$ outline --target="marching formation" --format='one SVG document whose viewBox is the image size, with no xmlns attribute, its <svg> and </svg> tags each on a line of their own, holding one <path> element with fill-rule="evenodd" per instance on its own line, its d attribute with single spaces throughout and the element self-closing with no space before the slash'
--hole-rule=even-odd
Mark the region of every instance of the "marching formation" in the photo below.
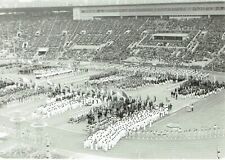
<svg viewBox="0 0 225 160">
<path fill-rule="evenodd" d="M 117 144 L 120 139 L 136 131 L 142 129 L 146 130 L 145 129 L 149 124 L 151 128 L 152 123 L 160 118 L 161 118 L 168 114 L 168 108 L 163 108 L 165 109 L 159 108 L 161 109 L 149 111 L 151 110 L 144 110 L 137 112 L 133 113 L 131 116 L 125 117 L 120 120 L 114 124 L 111 125 L 105 129 L 104 130 L 100 130 L 95 133 L 87 138 L 88 139 L 84 141 L 84 146 L 85 148 L 96 149 L 96 150 L 101 149 L 105 151 L 107 151 L 111 149 Z"/>
<path fill-rule="evenodd" d="M 42 70 L 34 71 L 34 73 L 37 79 L 51 77 L 55 76 L 60 75 L 71 73 L 73 72 L 73 71 L 69 69 L 57 68 L 52 69 L 54 68 L 50 69 L 48 69 Z"/>
<path fill-rule="evenodd" d="M 22 82 L 17 82 L 9 81 L 11 82 L 6 82 L 7 80 L 1 82 L 0 93 L 0 104 L 8 104 L 14 102 L 23 102 L 24 100 L 33 96 L 39 96 L 39 95 L 47 93 L 47 89 L 46 89 L 43 87 L 39 86 L 35 86 L 35 85 L 30 83 L 30 84 Z"/>
<path fill-rule="evenodd" d="M 120 89 L 133 90 L 134 90 L 141 87 L 152 85 L 181 82 L 183 81 L 194 77 L 194 79 L 203 79 L 208 77 L 208 74 L 200 71 L 197 71 L 189 69 L 179 69 L 167 67 L 163 68 L 164 67 L 141 67 L 143 66 L 135 67 L 131 66 L 129 67 L 125 67 L 119 66 L 121 67 L 116 67 L 118 68 L 118 72 L 113 72 L 113 74 L 102 74 L 98 75 L 98 78 L 91 78 L 87 83 L 92 85 L 93 86 L 97 85 L 100 86 L 113 86 Z"/>
<path fill-rule="evenodd" d="M 99 99 L 95 97 L 92 97 L 80 96 L 76 94 L 70 93 L 66 93 L 64 96 L 64 94 L 60 96 L 61 95 L 59 95 L 54 98 L 50 98 L 45 105 L 43 105 L 39 106 L 35 112 L 33 113 L 36 118 L 36 116 L 40 116 L 43 118 L 49 118 L 55 115 L 63 114 L 66 111 L 75 109 L 79 107 L 84 108 L 89 104 L 91 106 L 90 110 L 92 107 L 96 107 L 101 105 L 102 103 L 103 102 Z M 84 112 L 82 114 L 86 115 L 88 111 Z"/>
<path fill-rule="evenodd" d="M 220 91 L 224 89 L 225 87 L 225 83 L 219 83 L 218 81 L 212 82 L 208 80 L 199 80 L 191 78 L 192 79 L 190 79 L 182 84 L 181 84 L 179 88 L 175 89 L 174 94 L 178 93 L 179 95 L 180 96 L 184 98 L 188 97 L 193 96 L 197 98 L 203 98 L 212 94 L 215 94 Z"/>
</svg>

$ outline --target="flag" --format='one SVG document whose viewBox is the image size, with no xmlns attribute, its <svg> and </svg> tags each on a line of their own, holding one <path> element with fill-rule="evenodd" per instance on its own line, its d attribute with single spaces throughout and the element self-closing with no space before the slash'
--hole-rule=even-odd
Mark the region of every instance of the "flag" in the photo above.
<svg viewBox="0 0 225 160">
<path fill-rule="evenodd" d="M 129 98 L 125 92 L 123 90 L 122 92 L 122 96 L 127 99 L 129 99 Z"/>
<path fill-rule="evenodd" d="M 47 80 L 47 84 L 51 86 L 54 84 L 48 79 Z"/>
<path fill-rule="evenodd" d="M 111 96 L 118 94 L 115 92 L 115 91 L 111 90 Z"/>
</svg>

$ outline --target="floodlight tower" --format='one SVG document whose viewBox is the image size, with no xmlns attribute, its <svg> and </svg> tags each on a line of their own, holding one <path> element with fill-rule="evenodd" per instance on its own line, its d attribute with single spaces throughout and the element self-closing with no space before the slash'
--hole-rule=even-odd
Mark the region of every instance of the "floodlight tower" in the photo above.
<svg viewBox="0 0 225 160">
<path fill-rule="evenodd" d="M 33 123 L 32 122 L 31 126 L 34 130 L 34 137 L 35 137 L 34 141 L 34 145 L 38 150 L 39 151 L 43 151 L 45 147 L 45 128 L 47 127 L 47 123 L 41 121 L 37 121 Z"/>
<path fill-rule="evenodd" d="M 18 151 L 18 154 L 21 155 L 22 153 L 22 149 L 21 151 L 22 145 L 22 125 L 25 120 L 25 117 L 22 116 L 20 112 L 18 112 L 18 111 L 14 113 L 14 115 L 10 120 L 13 124 L 14 122 L 16 137 L 16 143 Z"/>
<path fill-rule="evenodd" d="M 15 115 L 9 120 L 14 123 L 16 132 L 16 136 L 17 140 L 19 140 L 20 142 L 22 135 L 21 137 L 22 133 L 21 135 L 22 131 L 21 133 L 21 127 L 24 121 L 25 121 L 25 117 L 21 116 L 20 112 L 15 112 Z"/>
</svg>

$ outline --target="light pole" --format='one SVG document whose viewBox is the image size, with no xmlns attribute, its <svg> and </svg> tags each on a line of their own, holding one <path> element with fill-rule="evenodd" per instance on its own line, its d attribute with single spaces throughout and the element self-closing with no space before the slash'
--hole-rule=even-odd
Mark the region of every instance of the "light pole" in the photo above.
<svg viewBox="0 0 225 160">
<path fill-rule="evenodd" d="M 45 134 L 44 135 L 44 130 L 47 126 L 47 123 L 39 121 L 32 123 L 31 126 L 34 130 L 35 133 L 34 138 L 35 136 L 34 144 L 38 150 L 39 151 L 43 151 L 44 147 L 44 140 L 43 138 Z"/>
<path fill-rule="evenodd" d="M 22 154 L 22 134 L 21 129 L 23 128 L 21 128 L 23 123 L 25 120 L 25 119 L 23 116 L 22 117 L 20 112 L 15 112 L 15 114 L 10 120 L 13 124 L 14 122 L 16 133 L 16 141 L 17 145 L 16 143 L 17 147 L 19 156 L 23 155 Z"/>
</svg>

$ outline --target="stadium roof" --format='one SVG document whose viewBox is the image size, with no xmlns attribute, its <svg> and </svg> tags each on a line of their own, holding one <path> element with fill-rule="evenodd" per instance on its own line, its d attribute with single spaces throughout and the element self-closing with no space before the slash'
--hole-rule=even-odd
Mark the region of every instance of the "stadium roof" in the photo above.
<svg viewBox="0 0 225 160">
<path fill-rule="evenodd" d="M 0 8 L 17 8 L 36 7 L 68 7 L 90 6 L 99 6 L 118 5 L 132 5 L 151 4 L 159 4 L 178 3 L 207 3 L 220 2 L 225 3 L 225 0 L 0 0 Z"/>
<path fill-rule="evenodd" d="M 205 3 L 220 2 L 224 2 L 225 4 L 225 0 L 90 0 L 82 1 L 82 2 L 79 0 L 74 0 L 74 1 L 73 5 L 77 6 L 84 6 L 101 5 L 130 5 L 147 4 L 160 4 L 177 3 Z M 77 5 L 76 4 L 77 2 Z"/>
</svg>

